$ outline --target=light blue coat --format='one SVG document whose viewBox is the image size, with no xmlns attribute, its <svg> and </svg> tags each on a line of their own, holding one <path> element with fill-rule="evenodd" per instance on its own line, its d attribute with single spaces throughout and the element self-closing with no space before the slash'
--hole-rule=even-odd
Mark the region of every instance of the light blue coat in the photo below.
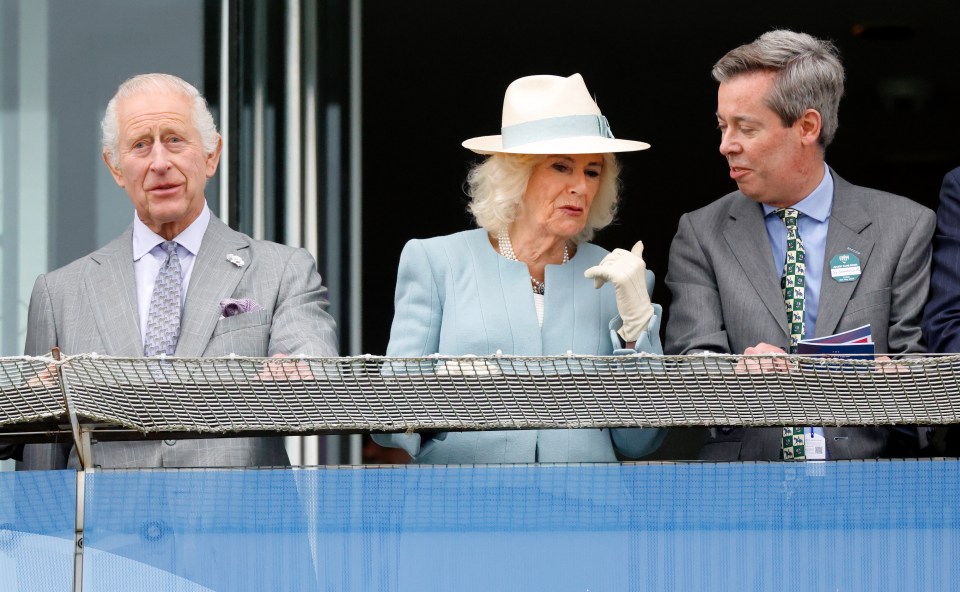
<svg viewBox="0 0 960 592">
<path fill-rule="evenodd" d="M 387 355 L 401 357 L 425 356 L 436 353 L 448 355 L 488 355 L 498 353 L 529 356 L 574 354 L 611 356 L 620 345 L 616 331 L 621 323 L 616 306 L 614 288 L 608 283 L 599 290 L 582 274 L 609 253 L 604 249 L 588 243 L 580 244 L 574 257 L 565 265 L 547 265 L 543 327 L 539 327 L 526 265 L 500 256 L 490 244 L 486 230 L 478 229 L 430 239 L 409 241 L 401 254 L 396 291 L 395 312 Z M 656 429 L 579 429 L 575 430 L 538 430 L 441 433 L 421 445 L 421 434 L 378 434 L 373 437 L 381 445 L 404 448 L 419 463 L 615 462 L 614 445 L 624 455 L 634 458 L 648 454 L 659 446 L 666 432 Z M 661 307 L 654 304 L 655 316 L 636 344 L 639 351 L 663 353 L 659 337 Z M 647 272 L 648 290 L 653 290 L 653 273 Z"/>
</svg>

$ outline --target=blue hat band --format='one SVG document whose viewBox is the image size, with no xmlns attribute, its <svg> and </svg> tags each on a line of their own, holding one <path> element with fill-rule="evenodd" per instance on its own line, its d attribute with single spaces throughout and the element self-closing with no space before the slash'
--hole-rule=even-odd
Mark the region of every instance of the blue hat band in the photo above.
<svg viewBox="0 0 960 592">
<path fill-rule="evenodd" d="M 508 149 L 535 142 L 572 137 L 595 136 L 609 138 L 614 138 L 606 117 L 600 115 L 573 115 L 532 121 L 501 128 L 503 147 Z"/>
</svg>

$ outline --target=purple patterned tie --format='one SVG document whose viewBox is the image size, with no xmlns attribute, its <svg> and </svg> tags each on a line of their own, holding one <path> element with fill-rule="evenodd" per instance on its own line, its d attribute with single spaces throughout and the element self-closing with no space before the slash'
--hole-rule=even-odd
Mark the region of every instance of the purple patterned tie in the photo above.
<svg viewBox="0 0 960 592">
<path fill-rule="evenodd" d="M 165 241 L 160 245 L 167 252 L 167 257 L 163 263 L 157 276 L 149 309 L 144 347 L 144 355 L 149 357 L 161 354 L 174 355 L 180 331 L 181 309 L 181 268 L 175 241 Z"/>
</svg>

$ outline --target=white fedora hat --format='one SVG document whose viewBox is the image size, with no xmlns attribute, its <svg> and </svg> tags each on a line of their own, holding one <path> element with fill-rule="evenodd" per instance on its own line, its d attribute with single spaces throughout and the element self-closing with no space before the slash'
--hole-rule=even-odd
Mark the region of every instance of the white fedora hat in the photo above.
<svg viewBox="0 0 960 592">
<path fill-rule="evenodd" d="M 586 154 L 637 151 L 651 147 L 645 142 L 615 139 L 607 121 L 590 95 L 580 74 L 575 74 L 567 78 L 548 75 L 539 75 L 520 78 L 509 85 L 504 96 L 501 135 L 476 137 L 463 141 L 462 146 L 480 154 L 504 153 L 525 154 Z"/>
</svg>

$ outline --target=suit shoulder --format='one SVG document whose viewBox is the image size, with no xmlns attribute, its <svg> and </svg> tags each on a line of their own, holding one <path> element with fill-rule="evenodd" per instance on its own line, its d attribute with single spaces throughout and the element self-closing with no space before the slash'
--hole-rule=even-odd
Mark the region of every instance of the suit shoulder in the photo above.
<svg viewBox="0 0 960 592">
<path fill-rule="evenodd" d="M 908 236 L 916 232 L 926 235 L 931 239 L 936 225 L 936 215 L 933 210 L 906 197 L 879 190 L 857 187 L 863 199 L 861 203 L 867 215 L 875 221 L 884 232 L 893 232 Z"/>
<path fill-rule="evenodd" d="M 54 281 L 69 277 L 73 277 L 82 274 L 87 267 L 93 262 L 90 255 L 86 255 L 65 265 L 40 275 L 50 281 Z"/>
<path fill-rule="evenodd" d="M 283 260 L 287 260 L 299 253 L 309 253 L 306 249 L 299 247 L 295 247 L 267 240 L 255 239 L 245 234 L 237 232 L 247 243 L 251 253 L 258 258 L 273 257 Z"/>
<path fill-rule="evenodd" d="M 869 208 L 881 215 L 909 216 L 915 219 L 926 215 L 933 215 L 933 210 L 907 197 L 876 189 L 854 186 L 858 190 L 869 200 Z"/>
<path fill-rule="evenodd" d="M 922 204 L 904 196 L 877 189 L 871 189 L 863 187 L 862 189 L 870 195 L 870 199 L 875 200 L 890 207 L 919 213 L 922 212 L 930 212 L 934 211 Z"/>
<path fill-rule="evenodd" d="M 411 239 L 404 245 L 404 250 L 419 248 L 432 258 L 439 255 L 452 256 L 462 255 L 480 248 L 490 248 L 487 232 L 483 229 L 474 229 L 446 235 L 421 239 Z"/>
<path fill-rule="evenodd" d="M 427 248 L 463 248 L 469 245 L 473 245 L 487 241 L 488 234 L 486 230 L 478 228 L 439 236 L 421 239 L 411 239 L 407 244 L 417 242 L 422 244 Z"/>
<path fill-rule="evenodd" d="M 741 201 L 750 201 L 738 191 L 734 191 L 723 196 L 713 201 L 708 204 L 688 213 L 691 216 L 698 218 L 712 218 L 721 215 L 726 215 L 735 204 Z"/>
<path fill-rule="evenodd" d="M 314 256 L 305 248 L 286 245 L 269 240 L 255 239 L 241 232 L 231 229 L 218 220 L 217 228 L 208 228 L 208 232 L 214 232 L 205 238 L 199 250 L 209 249 L 214 253 L 222 252 L 227 254 L 228 261 L 233 254 L 240 257 L 241 265 L 248 264 L 262 273 L 267 268 L 281 274 L 300 273 L 309 269 L 316 270 L 317 265 Z"/>
<path fill-rule="evenodd" d="M 43 273 L 38 276 L 38 281 L 42 278 L 49 286 L 58 285 L 66 285 L 77 284 L 80 278 L 85 277 L 91 267 L 99 264 L 98 262 L 103 260 L 103 256 L 107 254 L 107 247 L 105 247 L 74 260 L 67 264 L 53 270 Z"/>
<path fill-rule="evenodd" d="M 703 224 L 713 227 L 719 222 L 726 219 L 730 216 L 732 209 L 736 206 L 742 206 L 744 202 L 754 203 L 738 191 L 734 191 L 723 196 L 706 205 L 687 213 L 683 214 L 694 226 L 699 226 Z"/>
</svg>

